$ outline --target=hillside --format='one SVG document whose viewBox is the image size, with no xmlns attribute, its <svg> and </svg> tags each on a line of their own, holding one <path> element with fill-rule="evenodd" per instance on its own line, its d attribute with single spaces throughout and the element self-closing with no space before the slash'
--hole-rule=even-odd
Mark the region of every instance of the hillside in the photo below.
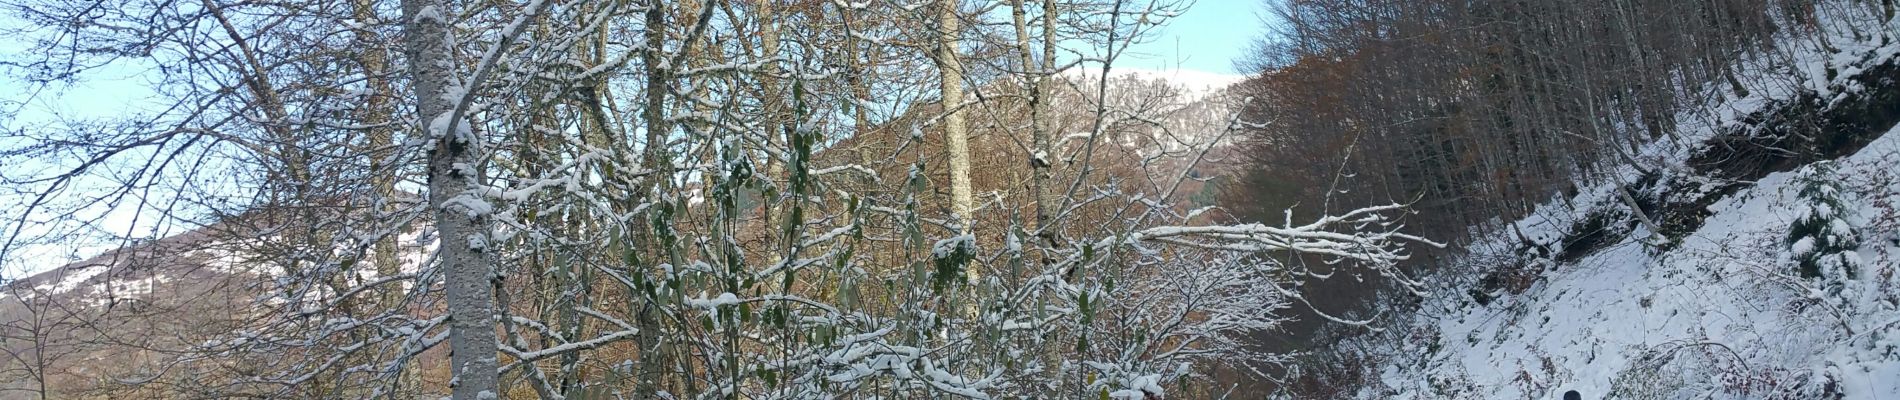
<svg viewBox="0 0 1900 400">
<path fill-rule="evenodd" d="M 1638 162 L 1580 178 L 1577 192 L 1543 202 L 1527 218 L 1474 228 L 1481 235 L 1443 271 L 1433 275 L 1415 306 L 1388 306 L 1401 315 L 1382 331 L 1353 335 L 1319 357 L 1339 368 L 1307 370 L 1310 385 L 1338 384 L 1351 398 L 1555 399 L 1574 389 L 1586 398 L 1677 399 L 1880 399 L 1900 396 L 1900 262 L 1900 125 L 1900 44 L 1892 41 L 1897 25 L 1888 18 L 1867 35 L 1864 17 L 1835 15 L 1820 39 L 1804 35 L 1785 36 L 1779 46 L 1790 61 L 1755 60 L 1744 69 L 1755 83 L 1742 93 L 1723 92 L 1703 114 L 1679 116 L 1677 137 L 1654 141 L 1633 155 Z"/>
<path fill-rule="evenodd" d="M 105 376 L 135 379 L 176 365 L 172 355 L 194 344 L 189 340 L 232 332 L 257 315 L 271 292 L 271 279 L 261 279 L 256 270 L 217 255 L 226 253 L 206 245 L 211 236 L 203 229 L 132 245 L 15 280 L 0 287 L 0 357 L 6 368 L 0 374 L 0 399 L 38 399 L 43 393 L 54 398 L 84 398 L 131 382 L 98 379 Z"/>
</svg>

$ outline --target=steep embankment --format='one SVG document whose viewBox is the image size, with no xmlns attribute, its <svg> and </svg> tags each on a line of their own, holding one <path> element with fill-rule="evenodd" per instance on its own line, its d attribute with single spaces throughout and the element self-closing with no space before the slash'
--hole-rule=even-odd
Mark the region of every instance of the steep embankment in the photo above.
<svg viewBox="0 0 1900 400">
<path fill-rule="evenodd" d="M 1900 397 L 1900 216 L 1900 61 L 1899 24 L 1835 22 L 1825 43 L 1811 36 L 1793 38 L 1753 67 L 1748 90 L 1719 94 L 1706 114 L 1679 117 L 1681 137 L 1659 140 L 1633 155 L 1639 162 L 1583 183 L 1575 196 L 1550 201 L 1527 219 L 1501 224 L 1471 246 L 1461 265 L 1435 279 L 1435 288 L 1412 315 L 1383 331 L 1345 340 L 1357 355 L 1335 356 L 1352 361 L 1361 398 L 1559 398 L 1565 390 L 1577 390 L 1587 398 L 1770 398 L 1883 399 Z"/>
</svg>

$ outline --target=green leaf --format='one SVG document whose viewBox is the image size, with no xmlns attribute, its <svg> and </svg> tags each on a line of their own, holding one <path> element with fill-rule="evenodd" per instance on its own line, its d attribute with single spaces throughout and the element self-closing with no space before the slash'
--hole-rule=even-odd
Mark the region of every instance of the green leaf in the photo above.
<svg viewBox="0 0 1900 400">
<path fill-rule="evenodd" d="M 776 387 L 778 382 L 777 381 L 776 371 L 761 368 L 755 371 L 758 377 L 765 382 L 768 388 Z"/>
</svg>

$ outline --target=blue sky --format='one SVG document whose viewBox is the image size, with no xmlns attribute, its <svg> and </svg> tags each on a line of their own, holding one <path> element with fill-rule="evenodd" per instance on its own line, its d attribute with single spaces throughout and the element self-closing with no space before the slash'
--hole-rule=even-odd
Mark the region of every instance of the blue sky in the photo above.
<svg viewBox="0 0 1900 400">
<path fill-rule="evenodd" d="M 1153 41 L 1136 46 L 1120 61 L 1120 65 L 1150 69 L 1185 69 L 1216 73 L 1241 74 L 1234 68 L 1233 61 L 1246 52 L 1263 33 L 1260 15 L 1264 9 L 1264 0 L 1199 0 L 1180 16 L 1166 25 Z"/>
<path fill-rule="evenodd" d="M 1234 60 L 1241 56 L 1263 32 L 1260 16 L 1265 0 L 1197 0 L 1183 13 L 1163 27 L 1151 41 L 1137 45 L 1118 60 L 1118 66 L 1159 70 L 1184 69 L 1223 74 L 1245 74 L 1234 69 Z M 134 73 L 94 73 L 85 77 L 87 81 L 61 91 L 39 94 L 39 98 L 21 108 L 15 122 L 31 121 L 55 112 L 82 117 L 108 117 L 149 98 L 152 94 Z M 22 100 L 27 93 L 23 84 L 0 76 L 0 82 L 14 88 L 0 93 L 13 100 Z M 24 50 L 22 42 L 0 43 L 0 54 L 15 54 Z M 0 22 L 18 23 L 9 17 Z M 0 121 L 0 126 L 8 125 L 7 121 Z"/>
</svg>

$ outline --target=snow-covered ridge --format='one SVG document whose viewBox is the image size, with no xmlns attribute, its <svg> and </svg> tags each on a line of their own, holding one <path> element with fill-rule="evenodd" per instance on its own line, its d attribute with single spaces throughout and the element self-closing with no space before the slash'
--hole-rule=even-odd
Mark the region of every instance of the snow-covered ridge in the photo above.
<svg viewBox="0 0 1900 400">
<path fill-rule="evenodd" d="M 1111 80 L 1127 78 L 1164 81 L 1183 91 L 1188 102 L 1200 100 L 1247 79 L 1245 75 L 1219 73 L 1188 69 L 1152 69 L 1115 67 L 1108 70 Z M 1074 68 L 1061 73 L 1066 77 L 1088 81 L 1100 76 L 1100 68 Z"/>
<path fill-rule="evenodd" d="M 270 304 L 280 304 L 285 300 L 277 297 L 271 283 L 289 279 L 288 273 L 280 263 L 246 255 L 243 244 L 217 240 L 215 235 L 202 232 L 190 232 L 153 241 L 135 244 L 83 260 L 59 266 L 0 285 L 0 299 L 18 299 L 22 301 L 47 301 L 75 305 L 107 306 L 121 299 L 154 299 L 160 297 L 189 298 L 187 287 L 214 288 L 219 283 L 234 283 L 238 285 L 220 288 L 236 298 L 256 298 Z M 429 259 L 434 247 L 434 238 L 416 230 L 397 233 L 398 268 L 401 273 L 417 274 Z M 373 280 L 381 277 L 376 269 L 364 267 L 350 270 L 361 280 Z M 413 282 L 402 282 L 403 287 L 412 286 Z"/>
<path fill-rule="evenodd" d="M 46 283 L 34 286 L 32 290 L 40 292 L 65 293 L 77 288 L 82 284 L 109 270 L 104 266 L 80 266 L 75 268 L 62 268 L 55 270 L 56 280 Z"/>
</svg>

